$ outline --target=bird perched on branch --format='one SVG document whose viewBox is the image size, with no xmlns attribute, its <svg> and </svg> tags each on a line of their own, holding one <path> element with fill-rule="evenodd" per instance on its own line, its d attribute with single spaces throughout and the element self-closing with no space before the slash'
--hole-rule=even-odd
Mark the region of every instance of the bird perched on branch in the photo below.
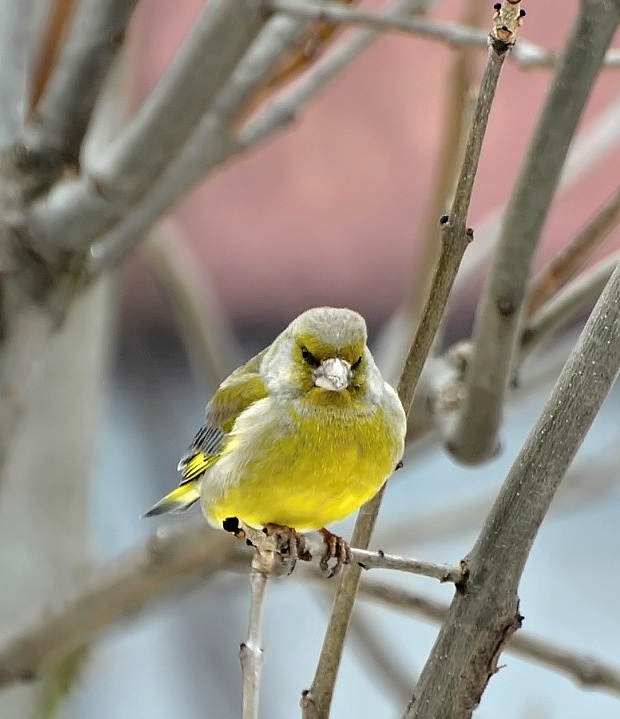
<svg viewBox="0 0 620 719">
<path fill-rule="evenodd" d="M 205 515 L 212 525 L 236 532 L 240 526 L 235 517 L 252 527 L 264 527 L 266 533 L 278 532 L 291 559 L 308 558 L 301 532 L 320 531 L 327 547 L 320 566 L 331 576 L 350 560 L 349 545 L 324 527 L 346 517 L 377 493 L 402 457 L 407 418 L 395 390 L 384 381 L 367 346 L 367 333 L 364 318 L 349 309 L 318 307 L 302 313 L 269 346 L 231 374 L 220 386 L 206 407 L 206 419 L 178 466 L 182 476 L 179 487 L 159 501 L 144 516 L 183 511 L 199 500 Z M 327 561 L 335 559 L 335 567 L 328 569 Z"/>
</svg>

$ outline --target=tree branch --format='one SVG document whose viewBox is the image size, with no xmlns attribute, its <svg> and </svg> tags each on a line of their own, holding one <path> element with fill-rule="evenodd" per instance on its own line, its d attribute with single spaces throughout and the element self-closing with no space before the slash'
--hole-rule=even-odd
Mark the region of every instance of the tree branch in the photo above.
<svg viewBox="0 0 620 719">
<path fill-rule="evenodd" d="M 78 165 L 81 146 L 96 102 L 109 68 L 123 41 L 127 25 L 138 0 L 83 0 L 78 5 L 71 20 L 70 30 L 51 78 L 35 111 L 34 123 L 27 129 L 27 142 L 30 147 L 44 156 L 57 156 L 62 164 Z"/>
<path fill-rule="evenodd" d="M 207 5 L 188 38 L 160 81 L 136 114 L 108 149 L 81 177 L 61 182 L 43 199 L 32 207 L 30 218 L 31 242 L 41 255 L 53 260 L 68 250 L 79 252 L 87 249 L 92 240 L 118 222 L 146 193 L 178 152 L 217 94 L 228 81 L 233 70 L 267 20 L 258 4 L 251 5 L 245 0 L 215 0 Z"/>
<path fill-rule="evenodd" d="M 142 253 L 157 281 L 161 286 L 176 317 L 178 327 L 197 380 L 210 392 L 241 363 L 241 351 L 230 328 L 227 324 L 211 283 L 195 257 L 188 242 L 184 242 L 177 225 L 170 219 L 166 219 L 153 229 L 142 249 Z"/>
<path fill-rule="evenodd" d="M 398 393 L 406 412 L 410 410 L 417 384 L 445 309 L 450 291 L 464 253 L 471 236 L 466 232 L 461 235 L 442 232 L 441 252 L 419 326 L 408 353 L 398 386 Z M 344 574 L 336 591 L 333 608 L 311 688 L 302 694 L 301 704 L 303 719 L 320 719 L 328 715 L 345 639 L 359 584 L 361 570 L 360 566 L 353 566 Z M 385 490 L 385 484 L 376 496 L 360 509 L 351 538 L 351 545 L 365 550 L 368 546 Z"/>
<path fill-rule="evenodd" d="M 160 529 L 142 546 L 129 552 L 122 558 L 97 570 L 86 588 L 60 605 L 46 611 L 40 619 L 18 631 L 0 645 L 0 687 L 18 679 L 36 679 L 42 667 L 55 657 L 61 656 L 83 644 L 104 627 L 136 610 L 147 600 L 177 584 L 182 579 L 200 575 L 203 580 L 222 567 L 235 545 L 227 535 L 210 529 L 202 516 L 194 522 L 185 522 L 183 526 Z"/>
<path fill-rule="evenodd" d="M 273 541 L 270 549 L 255 547 L 250 572 L 251 596 L 251 603 L 248 636 L 247 641 L 241 645 L 239 654 L 242 668 L 242 719 L 259 719 L 259 709 L 260 684 L 263 660 L 263 651 L 261 645 L 262 621 L 265 595 L 268 579 L 276 564 L 277 549 Z"/>
<path fill-rule="evenodd" d="M 466 395 L 453 432 L 447 439 L 446 446 L 458 460 L 468 463 L 482 462 L 493 456 L 498 450 L 498 435 L 524 297 L 533 255 L 556 188 L 572 136 L 619 20 L 620 10 L 618 1 L 604 4 L 591 0 L 585 0 L 581 5 L 573 31 L 561 59 L 523 167 L 507 209 L 492 269 L 484 289 L 474 333 L 474 351 L 466 376 Z"/>
<path fill-rule="evenodd" d="M 298 17 L 325 21 L 336 24 L 350 24 L 362 26 L 379 32 L 398 31 L 444 42 L 451 46 L 486 49 L 488 44 L 488 33 L 465 24 L 448 23 L 420 18 L 392 17 L 360 8 L 343 7 L 335 2 L 320 1 L 315 3 L 304 0 L 268 0 L 266 4 L 273 10 Z M 511 59 L 519 66 L 529 69 L 552 69 L 557 63 L 557 53 L 540 47 L 529 41 L 521 39 L 511 54 Z M 620 68 L 620 51 L 611 50 L 606 53 L 604 66 L 613 69 Z"/>
<path fill-rule="evenodd" d="M 578 683 L 588 688 L 596 688 L 620 696 L 620 669 L 597 659 L 545 641 L 530 635 L 526 632 L 520 632 L 511 637 L 505 648 L 506 653 L 520 656 L 526 660 L 535 661 L 548 668 L 565 674 Z M 441 624 L 449 614 L 449 606 L 441 602 L 427 598 L 403 588 L 393 586 L 365 579 L 360 586 L 360 598 L 380 603 L 401 611 L 405 611 Z"/>
<path fill-rule="evenodd" d="M 467 719 L 477 705 L 489 679 L 497 669 L 497 662 L 504 645 L 520 625 L 517 589 L 526 560 L 537 532 L 564 475 L 620 370 L 620 268 L 617 267 L 601 296 L 562 372 L 541 415 L 516 458 L 468 560 L 470 573 L 464 590 L 456 594 L 416 689 L 415 699 L 406 714 L 406 719 L 427 719 L 432 716 L 447 719 Z"/>
<path fill-rule="evenodd" d="M 560 289 L 572 278 L 620 222 L 620 187 L 608 199 L 603 206 L 596 214 L 560 252 L 539 275 L 535 277 L 529 290 L 524 314 L 526 318 L 530 318 Z"/>
<path fill-rule="evenodd" d="M 535 349 L 550 336 L 576 317 L 579 313 L 595 302 L 609 279 L 620 259 L 620 250 L 597 264 L 565 287 L 537 311 L 526 325 L 522 333 L 519 351 L 519 364 Z"/>
<path fill-rule="evenodd" d="M 614 100 L 582 131 L 578 134 L 572 143 L 562 170 L 556 194 L 560 198 L 571 189 L 599 162 L 605 159 L 617 147 L 620 136 L 620 97 Z M 490 262 L 489 258 L 496 244 L 506 207 L 500 206 L 491 211 L 487 216 L 476 228 L 476 242 L 467 254 L 455 283 L 455 294 L 462 292 L 471 287 L 472 282 L 477 275 L 487 268 Z"/>
<path fill-rule="evenodd" d="M 23 0 L 19 3 L 9 0 L 0 0 L 0 16 L 3 20 L 0 24 L 0 65 L 4 70 L 0 75 L 0 96 L 2 100 L 0 107 L 0 149 L 9 146 L 21 132 L 25 120 L 27 97 L 29 86 L 29 64 L 31 48 L 31 29 L 35 0 Z"/>
</svg>

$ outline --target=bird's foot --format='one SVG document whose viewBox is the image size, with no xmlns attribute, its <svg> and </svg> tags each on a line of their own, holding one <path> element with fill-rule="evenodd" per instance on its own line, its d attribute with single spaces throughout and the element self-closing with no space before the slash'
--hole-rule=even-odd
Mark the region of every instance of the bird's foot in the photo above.
<svg viewBox="0 0 620 719">
<path fill-rule="evenodd" d="M 275 539 L 277 550 L 284 562 L 288 567 L 288 574 L 292 573 L 298 559 L 302 561 L 311 561 L 312 557 L 307 538 L 289 526 L 272 523 L 268 523 L 263 528 L 263 533 L 267 536 Z"/>
<path fill-rule="evenodd" d="M 324 528 L 318 530 L 322 537 L 325 548 L 319 564 L 321 571 L 326 578 L 330 578 L 336 576 L 341 570 L 344 565 L 349 564 L 352 560 L 352 554 L 350 546 L 346 540 Z"/>
</svg>

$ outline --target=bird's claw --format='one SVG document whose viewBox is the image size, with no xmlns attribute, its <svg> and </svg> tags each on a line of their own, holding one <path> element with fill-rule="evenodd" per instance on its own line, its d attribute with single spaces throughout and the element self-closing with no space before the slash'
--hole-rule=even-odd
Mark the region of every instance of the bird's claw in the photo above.
<svg viewBox="0 0 620 719">
<path fill-rule="evenodd" d="M 312 557 L 307 538 L 303 535 L 297 532 L 294 528 L 284 525 L 270 523 L 263 526 L 263 532 L 268 536 L 272 537 L 276 540 L 277 550 L 284 562 L 288 567 L 287 574 L 291 574 L 295 567 L 297 560 L 306 561 L 311 561 Z"/>
<path fill-rule="evenodd" d="M 352 554 L 350 546 L 346 540 L 324 528 L 319 530 L 325 544 L 325 548 L 319 564 L 321 571 L 326 578 L 331 578 L 338 575 L 344 565 L 349 564 L 352 560 Z"/>
</svg>

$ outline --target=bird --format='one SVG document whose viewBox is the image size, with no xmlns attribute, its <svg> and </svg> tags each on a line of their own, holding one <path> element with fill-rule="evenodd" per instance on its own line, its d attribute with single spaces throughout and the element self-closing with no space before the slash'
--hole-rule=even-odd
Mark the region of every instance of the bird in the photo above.
<svg viewBox="0 0 620 719">
<path fill-rule="evenodd" d="M 348 543 L 325 527 L 347 517 L 375 495 L 399 464 L 403 454 L 406 429 L 406 415 L 396 391 L 383 379 L 367 345 L 366 320 L 352 309 L 331 307 L 314 307 L 297 316 L 270 345 L 225 378 L 207 405 L 204 422 L 178 465 L 181 483 L 142 516 L 182 512 L 198 501 L 209 524 L 243 536 L 237 520 L 268 533 L 277 532 L 293 558 L 309 559 L 302 534 L 320 531 L 326 546 L 320 567 L 330 577 L 352 558 Z M 333 558 L 336 566 L 327 568 Z"/>
</svg>

